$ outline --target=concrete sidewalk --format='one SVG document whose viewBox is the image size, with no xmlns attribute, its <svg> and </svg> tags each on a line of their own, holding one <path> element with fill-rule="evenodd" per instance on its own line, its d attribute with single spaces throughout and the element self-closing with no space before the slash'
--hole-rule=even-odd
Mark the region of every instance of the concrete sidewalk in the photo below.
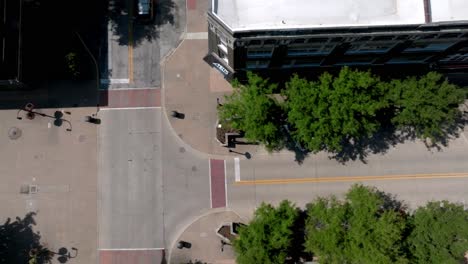
<svg viewBox="0 0 468 264">
<path fill-rule="evenodd" d="M 237 214 L 231 211 L 223 211 L 215 210 L 199 218 L 184 230 L 178 241 L 183 241 L 191 243 L 191 248 L 178 249 L 175 242 L 170 251 L 169 263 L 186 263 L 197 260 L 211 264 L 235 264 L 235 254 L 231 245 L 227 245 L 221 248 L 221 238 L 216 232 L 218 228 L 225 224 L 236 222 L 244 222 Z"/>
<path fill-rule="evenodd" d="M 195 149 L 206 153 L 218 155 L 239 155 L 234 153 L 229 153 L 227 148 L 221 146 L 215 138 L 216 134 L 217 108 L 217 98 L 223 101 L 225 95 L 232 92 L 232 87 L 217 70 L 210 67 L 202 58 L 208 53 L 207 27 L 206 14 L 209 8 L 210 0 L 192 0 L 187 3 L 187 31 L 184 39 L 177 49 L 163 63 L 163 71 L 162 82 L 163 88 L 162 103 L 167 114 L 174 110 L 185 114 L 184 119 L 169 118 L 172 127 L 180 138 Z M 241 153 L 247 152 L 251 153 L 256 151 L 259 146 L 249 145 L 237 145 L 235 151 Z"/>
<path fill-rule="evenodd" d="M 86 108 L 50 109 L 35 109 L 35 111 L 50 116 L 54 116 L 56 111 L 65 111 L 70 113 L 63 116 L 68 122 L 57 122 L 52 118 L 37 115 L 31 120 L 25 118 L 25 111 L 18 113 L 23 119 L 17 120 L 18 110 L 6 110 L 0 111 L 0 130 L 3 134 L 0 138 L 0 152 L 2 183 L 0 187 L 0 220 L 3 224 L 7 218 L 23 217 L 30 212 L 38 213 L 34 218 L 37 223 L 33 229 L 41 234 L 41 243 L 47 244 L 48 248 L 55 252 L 64 246 L 69 250 L 73 247 L 78 248 L 78 255 L 69 263 L 83 264 L 96 263 L 97 259 L 97 179 L 97 126 L 84 121 L 84 117 L 95 113 L 96 107 Z M 60 263 L 56 255 L 51 263 Z M 16 133 L 14 138 L 10 133 L 15 127 Z M 27 243 L 29 238 L 25 238 L 21 242 Z"/>
</svg>

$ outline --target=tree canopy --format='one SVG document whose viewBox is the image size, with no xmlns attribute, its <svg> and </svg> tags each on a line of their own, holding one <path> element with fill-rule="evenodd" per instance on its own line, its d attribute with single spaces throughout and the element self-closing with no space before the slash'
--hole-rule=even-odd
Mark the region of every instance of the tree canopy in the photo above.
<svg viewBox="0 0 468 264">
<path fill-rule="evenodd" d="M 406 263 L 402 243 L 406 226 L 406 217 L 397 208 L 386 205 L 384 197 L 375 189 L 356 184 L 347 194 L 345 202 L 339 202 L 333 197 L 329 199 L 321 198 L 307 206 L 308 217 L 306 224 L 306 250 L 318 254 L 322 263 Z"/>
<path fill-rule="evenodd" d="M 268 149 L 278 149 L 286 145 L 290 133 L 295 142 L 313 152 L 324 150 L 333 153 L 342 153 L 344 149 L 372 147 L 363 143 L 376 139 L 379 132 L 394 132 L 394 127 L 424 140 L 430 138 L 433 143 L 442 142 L 452 133 L 456 133 L 457 125 L 463 125 L 459 122 L 461 115 L 459 105 L 466 99 L 466 92 L 455 85 L 449 83 L 441 74 L 432 72 L 420 77 L 411 77 L 401 80 L 383 81 L 369 71 L 359 71 L 344 66 L 338 75 L 334 76 L 324 72 L 317 80 L 311 81 L 294 74 L 281 92 L 281 100 L 277 100 L 274 94 L 278 90 L 278 86 L 252 73 L 247 74 L 248 80 L 245 85 L 234 82 L 234 93 L 226 98 L 226 102 L 219 110 L 220 118 L 230 123 L 233 128 L 244 131 L 247 139 L 265 144 Z M 389 138 L 405 138 L 393 135 Z"/>
<path fill-rule="evenodd" d="M 222 107 L 219 108 L 219 117 L 223 120 L 228 120 L 231 126 L 236 129 L 244 131 L 246 139 L 264 144 L 270 149 L 278 148 L 281 144 L 281 118 L 282 112 L 280 104 L 274 97 L 270 96 L 278 85 L 268 83 L 268 81 L 252 73 L 248 73 L 248 84 L 242 85 L 237 82 L 233 82 L 234 91 L 232 95 L 226 96 L 226 100 Z"/>
<path fill-rule="evenodd" d="M 387 86 L 369 72 L 356 71 L 346 67 L 335 77 L 328 73 L 321 75 L 318 81 L 308 81 L 295 75 L 291 79 L 286 85 L 284 93 L 287 98 L 286 103 L 286 108 L 288 112 L 288 120 L 295 130 L 295 139 L 305 144 L 309 150 L 314 151 L 325 149 L 334 152 L 340 152 L 344 143 L 369 137 L 379 129 L 380 123 L 376 116 L 389 105 L 385 98 Z"/>
<path fill-rule="evenodd" d="M 461 205 L 445 201 L 437 202 L 430 202 L 425 206 L 418 208 L 412 213 L 396 198 L 375 188 L 357 184 L 352 186 L 346 194 L 344 199 L 340 200 L 335 197 L 320 197 L 306 206 L 304 213 L 289 202 L 284 200 L 277 208 L 263 203 L 255 212 L 253 220 L 240 230 L 240 236 L 233 242 L 238 264 L 251 263 L 294 263 L 302 257 L 316 256 L 321 264 L 335 264 L 413 263 L 417 264 L 436 263 L 461 263 L 468 250 L 468 211 Z M 302 255 L 294 251 L 303 250 Z"/>
<path fill-rule="evenodd" d="M 463 206 L 447 202 L 446 200 L 441 202 L 429 202 L 426 206 L 418 208 L 413 215 L 413 228 L 408 240 L 409 247 L 412 258 L 410 263 L 462 263 L 465 253 L 468 252 L 468 211 L 464 210 Z"/>
<path fill-rule="evenodd" d="M 294 237 L 294 227 L 299 215 L 299 210 L 292 204 L 288 201 L 282 201 L 277 208 L 267 204 L 262 204 L 255 212 L 253 220 L 247 226 L 240 228 L 239 237 L 233 243 L 234 249 L 237 255 L 236 259 L 238 264 L 249 264 L 253 263 L 274 264 L 284 264 L 287 258 L 291 255 Z"/>
<path fill-rule="evenodd" d="M 404 129 L 409 128 L 414 131 L 416 136 L 424 139 L 429 138 L 436 140 L 442 137 L 446 134 L 447 130 L 454 126 L 457 118 L 461 114 L 457 107 L 465 100 L 465 92 L 455 85 L 451 84 L 439 73 L 431 72 L 421 78 L 411 77 L 404 80 L 394 80 L 390 83 L 391 87 L 389 96 L 395 109 L 395 116 L 391 121 L 397 126 Z"/>
</svg>

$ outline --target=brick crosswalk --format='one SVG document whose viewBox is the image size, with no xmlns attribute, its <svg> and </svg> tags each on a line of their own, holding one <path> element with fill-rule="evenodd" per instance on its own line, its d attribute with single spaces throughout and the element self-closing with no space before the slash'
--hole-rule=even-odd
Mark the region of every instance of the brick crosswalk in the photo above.
<svg viewBox="0 0 468 264">
<path fill-rule="evenodd" d="M 225 166 L 225 161 L 216 159 L 210 159 L 210 173 L 211 207 L 212 208 L 226 207 L 227 202 L 226 195 L 226 189 Z"/>
</svg>

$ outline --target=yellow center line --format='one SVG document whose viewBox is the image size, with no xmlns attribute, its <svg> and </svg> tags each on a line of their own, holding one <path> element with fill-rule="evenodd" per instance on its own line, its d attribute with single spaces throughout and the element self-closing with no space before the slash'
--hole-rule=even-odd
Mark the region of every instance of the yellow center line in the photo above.
<svg viewBox="0 0 468 264">
<path fill-rule="evenodd" d="M 286 184 L 309 183 L 343 182 L 365 181 L 388 180 L 410 180 L 431 179 L 454 178 L 468 178 L 468 173 L 436 173 L 432 174 L 409 174 L 393 175 L 371 176 L 353 176 L 345 177 L 341 176 L 337 177 L 327 177 L 305 178 L 277 179 L 269 179 L 247 180 L 243 180 L 235 182 L 234 181 L 234 185 L 263 185 Z"/>
<path fill-rule="evenodd" d="M 128 14 L 129 18 L 128 23 L 128 78 L 130 83 L 134 82 L 133 81 L 133 1 L 129 0 L 129 10 Z"/>
</svg>

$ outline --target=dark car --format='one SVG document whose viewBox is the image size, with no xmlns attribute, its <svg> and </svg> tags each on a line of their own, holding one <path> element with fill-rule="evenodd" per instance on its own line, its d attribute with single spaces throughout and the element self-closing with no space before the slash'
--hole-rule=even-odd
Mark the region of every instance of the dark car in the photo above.
<svg viewBox="0 0 468 264">
<path fill-rule="evenodd" d="M 136 3 L 137 3 L 136 10 L 137 19 L 141 21 L 147 22 L 152 21 L 154 12 L 153 1 L 154 0 L 137 0 Z"/>
</svg>

